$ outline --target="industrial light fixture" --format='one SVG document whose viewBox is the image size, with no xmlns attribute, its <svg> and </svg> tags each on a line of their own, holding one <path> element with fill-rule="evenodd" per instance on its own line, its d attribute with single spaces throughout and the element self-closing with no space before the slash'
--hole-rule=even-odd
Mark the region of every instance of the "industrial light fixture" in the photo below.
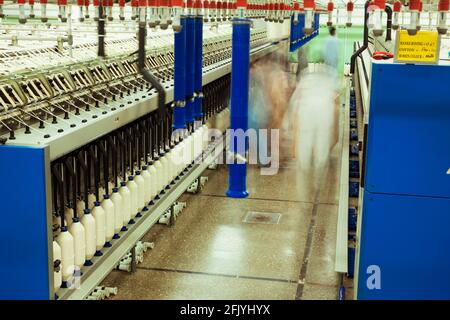
<svg viewBox="0 0 450 320">
<path fill-rule="evenodd" d="M 351 1 L 350 0 L 347 4 L 347 20 L 346 25 L 347 27 L 351 27 L 352 25 L 352 13 L 354 9 L 354 3 Z"/>
<path fill-rule="evenodd" d="M 307 35 L 312 34 L 313 30 L 313 20 L 315 7 L 315 3 L 314 0 L 304 0 L 305 21 L 305 22 L 303 30 L 303 33 Z"/>
<path fill-rule="evenodd" d="M 334 4 L 331 0 L 327 5 L 328 17 L 327 25 L 330 26 L 332 26 L 332 16 L 334 8 Z"/>
<path fill-rule="evenodd" d="M 419 22 L 419 13 L 421 5 L 421 0 L 410 0 L 409 4 L 410 18 L 410 22 L 407 31 L 409 35 L 414 35 L 417 33 Z"/>
<path fill-rule="evenodd" d="M 294 12 L 294 20 L 293 18 L 294 25 L 297 25 L 298 23 L 298 17 L 300 9 L 300 5 L 298 1 L 299 0 L 296 0 L 294 4 L 293 10 Z"/>
<path fill-rule="evenodd" d="M 399 15 L 402 7 L 402 3 L 398 0 L 394 2 L 393 7 L 393 16 L 392 29 L 397 30 L 399 27 Z"/>
<path fill-rule="evenodd" d="M 374 25 L 373 32 L 374 36 L 382 36 L 383 32 L 382 21 L 382 16 L 385 9 L 385 0 L 376 0 L 374 1 L 375 5 L 373 13 L 374 23 Z"/>
<path fill-rule="evenodd" d="M 447 14 L 449 10 L 449 5 L 450 1 L 448 0 L 440 0 L 438 6 L 438 16 L 437 29 L 439 34 L 446 34 L 448 29 L 446 24 L 447 18 Z"/>
<path fill-rule="evenodd" d="M 181 0 L 172 0 L 172 6 L 173 18 L 172 27 L 175 32 L 177 32 L 181 31 L 182 26 L 181 25 L 181 20 L 180 18 L 183 10 L 182 5 L 183 7 L 183 1 Z"/>
<path fill-rule="evenodd" d="M 4 18 L 4 14 L 3 10 L 4 0 L 0 0 L 0 19 Z"/>
<path fill-rule="evenodd" d="M 19 23 L 24 24 L 28 21 L 27 20 L 25 16 L 25 7 L 24 9 L 25 4 L 25 0 L 18 0 L 17 3 L 18 3 L 19 11 Z"/>
</svg>

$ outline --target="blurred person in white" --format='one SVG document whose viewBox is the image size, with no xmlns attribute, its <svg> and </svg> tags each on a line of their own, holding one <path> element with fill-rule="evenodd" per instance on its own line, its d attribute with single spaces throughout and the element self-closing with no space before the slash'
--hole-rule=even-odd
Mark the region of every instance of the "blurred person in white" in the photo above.
<svg viewBox="0 0 450 320">
<path fill-rule="evenodd" d="M 337 76 L 337 72 L 339 60 L 339 48 L 340 44 L 338 39 L 336 35 L 336 28 L 332 26 L 329 29 L 329 35 L 326 40 L 325 43 L 323 55 L 325 64 L 334 75 Z"/>
<path fill-rule="evenodd" d="M 339 104 L 341 85 L 341 79 L 343 74 L 343 70 L 340 71 L 338 70 L 340 58 L 339 56 L 340 46 L 340 42 L 337 37 L 336 32 L 336 28 L 332 25 L 329 29 L 329 35 L 326 40 L 324 47 L 323 54 L 325 71 L 334 79 L 335 103 L 336 108 Z"/>
<path fill-rule="evenodd" d="M 291 104 L 296 111 L 297 127 L 295 135 L 295 155 L 298 167 L 298 179 L 304 183 L 311 183 L 316 191 L 320 186 L 321 180 L 332 160 L 332 150 L 337 145 L 339 133 L 339 110 L 338 106 L 341 75 L 338 71 L 340 42 L 336 37 L 336 31 L 335 27 L 330 27 L 328 37 L 325 42 L 322 53 L 324 63 L 317 65 L 312 69 L 307 68 L 300 71 L 299 82 L 291 100 Z"/>
<path fill-rule="evenodd" d="M 262 150 L 262 152 L 258 152 L 258 164 L 262 166 L 269 166 L 272 154 L 279 151 L 280 146 L 279 141 L 271 141 L 271 129 L 282 129 L 283 125 L 283 121 L 289 105 L 289 101 L 295 85 L 295 80 L 288 71 L 289 67 L 286 54 L 283 48 L 279 51 L 258 60 L 251 65 L 250 70 L 250 80 L 248 126 L 251 129 L 267 129 L 267 138 L 260 136 L 257 131 L 258 140 L 248 142 L 257 144 L 257 151 Z M 255 149 L 256 145 L 250 145 L 250 150 Z"/>
<path fill-rule="evenodd" d="M 319 188 L 320 178 L 324 173 L 329 163 L 331 151 L 336 144 L 338 135 L 338 126 L 339 114 L 335 105 L 335 78 L 330 76 L 329 71 L 327 67 L 322 67 L 312 71 L 306 70 L 302 71 L 300 79 L 291 101 L 296 110 L 297 127 L 295 135 L 295 155 L 298 167 L 299 182 L 307 183 L 311 183 L 315 188 Z"/>
</svg>

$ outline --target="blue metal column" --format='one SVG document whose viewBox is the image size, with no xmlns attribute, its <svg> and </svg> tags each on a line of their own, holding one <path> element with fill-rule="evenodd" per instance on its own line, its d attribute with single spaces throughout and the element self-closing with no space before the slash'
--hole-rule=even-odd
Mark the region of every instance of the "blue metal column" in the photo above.
<svg viewBox="0 0 450 320">
<path fill-rule="evenodd" d="M 294 16 L 291 16 L 291 25 L 290 40 L 290 44 L 289 51 L 291 52 L 295 51 L 296 41 L 296 26 L 294 23 Z M 297 24 L 298 26 L 298 23 Z"/>
<path fill-rule="evenodd" d="M 194 18 L 193 14 L 189 14 L 186 18 L 186 82 L 186 104 L 185 111 L 186 123 L 189 129 L 193 124 L 194 120 L 194 92 L 195 72 L 194 65 L 195 45 L 194 38 L 195 40 Z"/>
<path fill-rule="evenodd" d="M 251 21 L 247 19 L 233 19 L 232 44 L 231 101 L 231 108 L 230 125 L 232 132 L 230 137 L 231 141 L 231 148 L 230 150 L 233 154 L 234 163 L 229 164 L 229 186 L 226 195 L 233 198 L 243 198 L 249 196 L 246 187 L 246 178 L 247 164 L 240 162 L 236 163 L 236 158 L 242 158 L 246 159 L 246 152 L 248 148 L 248 142 L 245 134 L 248 128 L 248 108 L 249 86 L 250 33 L 250 25 Z M 244 138 L 246 142 L 244 146 L 238 146 L 237 141 L 242 141 Z"/>
<path fill-rule="evenodd" d="M 297 26 L 298 27 L 297 38 L 297 44 L 296 48 L 298 48 L 302 46 L 305 43 L 303 29 L 305 21 L 305 17 L 304 13 L 300 13 L 298 18 L 299 20 L 299 22 Z"/>
<path fill-rule="evenodd" d="M 202 102 L 203 98 L 202 87 L 202 49 L 203 27 L 203 17 L 200 13 L 195 16 L 194 24 L 195 22 L 195 64 L 194 68 L 195 72 L 195 81 L 194 85 L 195 95 L 194 110 L 193 114 L 196 121 L 201 121 L 203 116 L 202 109 Z"/>
<path fill-rule="evenodd" d="M 185 109 L 186 87 L 186 17 L 181 15 L 180 19 L 181 25 L 181 29 L 179 32 L 175 32 L 174 37 L 174 102 L 175 106 L 173 110 L 173 130 L 181 130 L 186 128 Z"/>
</svg>

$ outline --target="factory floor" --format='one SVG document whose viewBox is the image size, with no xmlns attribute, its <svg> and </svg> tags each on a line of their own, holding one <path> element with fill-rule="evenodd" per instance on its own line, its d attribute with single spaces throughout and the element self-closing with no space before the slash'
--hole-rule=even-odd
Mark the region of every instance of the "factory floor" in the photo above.
<svg viewBox="0 0 450 320">
<path fill-rule="evenodd" d="M 300 134 L 295 141 L 296 148 L 301 148 L 303 156 L 289 157 L 283 160 L 277 175 L 260 175 L 260 167 L 249 166 L 247 180 L 249 197 L 245 199 L 232 199 L 225 196 L 227 185 L 227 166 L 221 165 L 215 170 L 208 170 L 203 174 L 210 179 L 199 194 L 186 194 L 179 200 L 187 202 L 187 207 L 178 217 L 174 226 L 155 225 L 142 240 L 154 242 L 154 249 L 146 252 L 144 262 L 137 265 L 137 271 L 132 274 L 115 270 L 104 280 L 103 285 L 118 287 L 118 294 L 112 299 L 318 299 L 337 299 L 339 279 L 334 270 L 336 227 L 338 208 L 342 129 L 342 109 L 338 113 L 329 108 L 331 122 L 327 124 L 315 121 L 318 117 L 318 111 L 313 109 L 303 110 L 302 116 L 306 123 L 317 123 Z M 345 280 L 347 300 L 353 296 L 351 281 Z M 245 221 L 249 212 L 256 212 L 256 221 Z"/>
</svg>

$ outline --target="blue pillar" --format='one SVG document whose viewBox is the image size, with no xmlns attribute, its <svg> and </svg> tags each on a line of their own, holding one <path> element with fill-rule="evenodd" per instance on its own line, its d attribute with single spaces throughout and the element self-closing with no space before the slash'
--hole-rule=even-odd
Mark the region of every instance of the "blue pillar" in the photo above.
<svg viewBox="0 0 450 320">
<path fill-rule="evenodd" d="M 203 27 L 203 19 L 202 15 L 197 15 L 195 18 L 195 64 L 194 68 L 195 72 L 195 80 L 194 87 L 196 98 L 194 104 L 194 110 L 193 114 L 196 121 L 201 120 L 203 115 L 202 110 L 202 101 L 203 97 L 202 88 L 202 49 Z"/>
<path fill-rule="evenodd" d="M 234 159 L 239 156 L 245 158 L 248 147 L 248 142 L 243 146 L 239 146 L 235 141 L 246 139 L 245 134 L 248 128 L 248 106 L 249 84 L 250 36 L 250 20 L 244 19 L 233 19 L 232 44 L 231 100 L 230 128 L 234 131 L 229 138 L 232 139 L 230 151 L 234 154 Z M 239 163 L 235 163 L 229 164 L 229 184 L 226 196 L 234 198 L 244 198 L 248 196 L 246 188 L 246 179 L 247 163 Z M 241 129 L 239 133 L 235 131 Z"/>
<path fill-rule="evenodd" d="M 186 19 L 186 83 L 186 105 L 185 110 L 186 122 L 188 125 L 194 123 L 194 73 L 194 64 L 195 44 L 194 40 L 195 36 L 194 21 L 194 16 L 188 15 Z"/>
<path fill-rule="evenodd" d="M 174 37 L 174 100 L 175 106 L 173 110 L 173 126 L 174 130 L 186 128 L 185 109 L 186 87 L 186 18 L 181 15 L 181 31 L 175 32 Z"/>
<path fill-rule="evenodd" d="M 291 25 L 290 40 L 290 44 L 289 51 L 291 52 L 295 51 L 296 33 L 296 25 L 294 23 L 294 16 L 291 16 Z"/>
</svg>

